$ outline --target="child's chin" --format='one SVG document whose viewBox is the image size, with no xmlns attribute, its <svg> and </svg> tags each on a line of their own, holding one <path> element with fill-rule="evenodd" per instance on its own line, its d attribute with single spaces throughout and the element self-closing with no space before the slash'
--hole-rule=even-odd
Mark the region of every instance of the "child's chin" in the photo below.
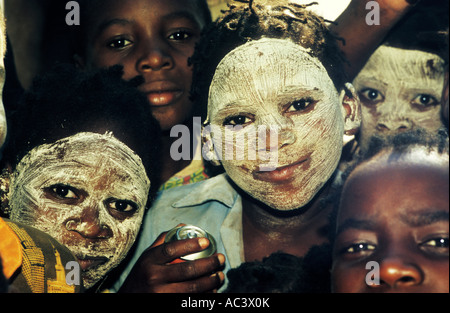
<svg viewBox="0 0 450 313">
<path fill-rule="evenodd" d="M 263 203 L 270 208 L 275 211 L 282 212 L 292 212 L 296 210 L 300 209 L 310 202 L 307 200 L 301 200 L 295 199 L 295 201 L 292 201 L 292 199 L 287 200 L 285 199 L 276 198 L 272 199 L 266 199 L 268 198 L 264 199 L 260 199 L 259 201 Z"/>
</svg>

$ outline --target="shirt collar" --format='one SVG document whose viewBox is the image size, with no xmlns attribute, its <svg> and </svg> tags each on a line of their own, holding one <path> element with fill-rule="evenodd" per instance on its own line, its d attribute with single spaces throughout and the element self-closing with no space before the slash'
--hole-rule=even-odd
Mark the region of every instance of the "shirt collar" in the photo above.
<svg viewBox="0 0 450 313">
<path fill-rule="evenodd" d="M 178 208 L 200 205 L 210 201 L 217 201 L 221 203 L 229 208 L 232 208 L 238 196 L 238 194 L 230 183 L 227 175 L 224 173 L 211 178 L 206 180 L 195 184 L 196 186 L 187 195 L 183 197 L 179 200 L 172 204 L 173 207 Z"/>
</svg>

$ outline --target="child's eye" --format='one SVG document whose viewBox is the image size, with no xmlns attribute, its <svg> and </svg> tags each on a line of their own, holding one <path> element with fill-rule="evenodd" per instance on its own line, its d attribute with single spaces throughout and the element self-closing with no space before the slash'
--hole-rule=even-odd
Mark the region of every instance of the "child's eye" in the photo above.
<svg viewBox="0 0 450 313">
<path fill-rule="evenodd" d="M 108 202 L 108 207 L 111 209 L 118 211 L 122 213 L 130 213 L 136 211 L 138 207 L 135 203 L 127 200 L 110 200 L 112 201 Z"/>
<path fill-rule="evenodd" d="M 428 94 L 418 94 L 411 102 L 411 104 L 416 105 L 414 106 L 427 107 L 434 106 L 438 104 L 438 100 L 434 97 Z"/>
<path fill-rule="evenodd" d="M 291 104 L 286 111 L 287 112 L 291 112 L 304 111 L 308 110 L 312 107 L 315 102 L 312 98 L 307 98 L 303 99 L 297 100 L 291 103 Z"/>
<path fill-rule="evenodd" d="M 184 31 L 176 31 L 168 36 L 168 39 L 178 41 L 186 40 L 190 38 L 192 36 L 190 32 Z"/>
<path fill-rule="evenodd" d="M 436 238 L 427 241 L 423 243 L 424 245 L 434 247 L 441 247 L 448 248 L 449 246 L 449 239 L 447 238 Z"/>
<path fill-rule="evenodd" d="M 376 246 L 372 244 L 368 243 L 360 242 L 359 243 L 355 243 L 350 245 L 343 249 L 342 250 L 343 253 L 355 254 L 358 253 L 363 253 L 375 250 L 376 248 Z"/>
<path fill-rule="evenodd" d="M 366 103 L 374 104 L 384 100 L 384 98 L 383 94 L 379 91 L 375 89 L 369 88 L 368 88 L 361 90 L 359 94 L 362 101 Z"/>
<path fill-rule="evenodd" d="M 449 253 L 449 237 L 439 236 L 434 238 L 428 239 L 420 244 L 420 247 L 427 252 L 429 252 L 435 254 L 444 255 L 448 255 Z"/>
<path fill-rule="evenodd" d="M 227 125 L 233 125 L 231 126 L 240 125 L 244 125 L 248 124 L 252 122 L 252 119 L 246 116 L 242 115 L 239 115 L 235 116 L 226 118 L 223 124 L 224 126 Z"/>
<path fill-rule="evenodd" d="M 76 192 L 76 191 L 71 188 L 71 187 L 64 185 L 54 185 L 50 187 L 49 188 L 50 192 L 55 196 L 58 198 L 63 199 L 78 199 L 79 197 Z"/>
<path fill-rule="evenodd" d="M 122 49 L 132 44 L 133 43 L 129 40 L 123 38 L 119 38 L 111 41 L 107 44 L 108 47 L 114 49 Z"/>
</svg>

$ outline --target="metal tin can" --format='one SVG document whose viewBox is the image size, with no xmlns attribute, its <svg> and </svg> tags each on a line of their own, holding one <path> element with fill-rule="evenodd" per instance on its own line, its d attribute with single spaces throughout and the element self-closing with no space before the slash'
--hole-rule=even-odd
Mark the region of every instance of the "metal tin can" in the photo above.
<svg viewBox="0 0 450 313">
<path fill-rule="evenodd" d="M 181 260 L 186 261 L 191 261 L 211 256 L 216 252 L 216 243 L 214 237 L 210 234 L 201 228 L 196 226 L 189 225 L 182 226 L 176 227 L 168 231 L 164 241 L 166 243 L 175 241 L 188 239 L 205 237 L 209 240 L 210 244 L 207 248 L 199 252 L 187 255 L 180 258 Z"/>
</svg>

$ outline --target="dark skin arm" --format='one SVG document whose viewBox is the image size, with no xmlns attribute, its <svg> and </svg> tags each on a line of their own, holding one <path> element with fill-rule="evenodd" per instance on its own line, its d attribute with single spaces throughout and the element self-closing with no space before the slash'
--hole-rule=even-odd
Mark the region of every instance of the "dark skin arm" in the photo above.
<svg viewBox="0 0 450 313">
<path fill-rule="evenodd" d="M 152 246 L 145 250 L 135 265 L 121 288 L 118 292 L 129 293 L 133 292 L 148 293 L 194 293 L 209 292 L 217 290 L 222 284 L 224 279 L 224 275 L 220 270 L 224 263 L 225 257 L 221 254 L 215 254 L 209 257 L 187 262 L 172 264 L 170 262 L 182 256 L 201 251 L 209 245 L 209 241 L 205 238 L 198 238 L 159 244 L 163 239 L 166 233 L 162 233 Z"/>
<path fill-rule="evenodd" d="M 412 4 L 416 4 L 419 0 L 377 0 L 380 7 L 380 25 L 367 25 L 366 20 L 366 16 L 370 11 L 366 9 L 366 4 L 369 0 L 352 0 L 347 8 L 336 20 L 337 25 L 331 25 L 329 29 L 345 40 L 345 44 L 339 40 L 340 47 L 350 64 L 347 64 L 345 69 L 348 76 L 348 80 L 352 81 L 363 67 L 371 55 L 381 43 L 389 31 L 413 6 Z"/>
</svg>

